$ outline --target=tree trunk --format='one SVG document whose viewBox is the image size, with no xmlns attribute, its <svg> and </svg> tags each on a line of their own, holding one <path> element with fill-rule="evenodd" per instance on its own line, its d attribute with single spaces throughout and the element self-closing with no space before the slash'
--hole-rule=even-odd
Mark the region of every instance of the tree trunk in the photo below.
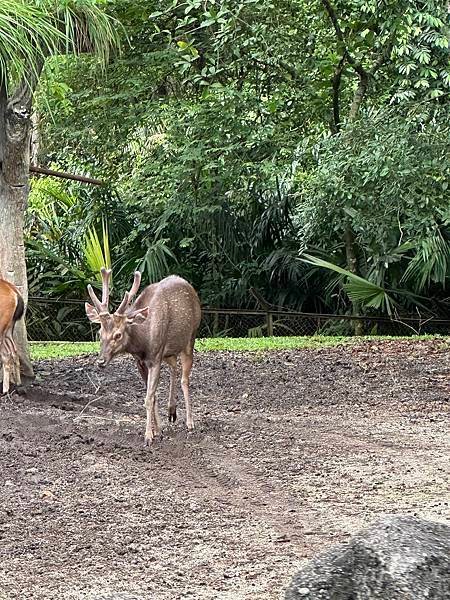
<svg viewBox="0 0 450 600">
<path fill-rule="evenodd" d="M 359 84 L 354 94 L 349 116 L 349 121 L 352 122 L 356 120 L 367 90 L 368 82 L 368 75 L 361 67 L 356 69 L 359 76 Z M 359 275 L 357 261 L 357 245 L 355 241 L 355 236 L 350 222 L 348 222 L 344 235 L 345 247 L 346 251 L 347 269 L 354 274 Z M 353 322 L 354 335 L 364 335 L 363 321 L 356 319 Z M 360 303 L 356 301 L 352 301 L 353 315 L 360 315 Z"/>
<path fill-rule="evenodd" d="M 350 107 L 349 119 L 352 123 L 358 117 L 359 111 L 366 94 L 369 81 L 368 74 L 361 68 L 358 72 L 359 78 L 359 82 L 356 90 L 353 97 L 351 108 Z"/>
<path fill-rule="evenodd" d="M 39 115 L 36 109 L 32 112 L 32 129 L 31 133 L 30 154 L 30 161 L 32 165 L 39 165 L 40 136 L 39 133 Z"/>
<path fill-rule="evenodd" d="M 356 245 L 352 228 L 349 222 L 344 233 L 346 255 L 347 269 L 352 273 L 358 275 L 357 257 L 356 250 Z M 363 335 L 364 332 L 363 327 L 363 322 L 357 318 L 353 322 L 354 335 Z M 352 301 L 353 315 L 360 315 L 360 303 L 354 300 Z"/>
<path fill-rule="evenodd" d="M 17 285 L 27 305 L 28 292 L 24 240 L 23 236 L 24 220 L 24 213 L 27 205 L 28 195 L 29 160 L 31 125 L 29 108 L 31 104 L 23 93 L 18 94 L 8 103 L 5 87 L 0 84 L 0 276 Z M 25 322 L 23 318 L 16 326 L 14 336 L 18 347 L 21 364 L 21 371 L 25 380 L 34 376 L 29 353 Z"/>
<path fill-rule="evenodd" d="M 392 47 L 391 41 L 386 45 L 369 71 L 350 54 L 347 45 L 347 41 L 340 26 L 338 17 L 334 8 L 329 0 L 322 0 L 323 5 L 329 17 L 335 31 L 337 39 L 344 52 L 341 60 L 335 70 L 333 81 L 333 109 L 334 119 L 332 123 L 332 133 L 336 134 L 339 130 L 340 121 L 339 108 L 339 99 L 341 78 L 345 61 L 349 63 L 359 78 L 357 89 L 354 92 L 349 114 L 349 121 L 352 122 L 356 120 L 368 89 L 369 80 L 381 66 L 391 51 Z M 358 275 L 357 260 L 357 247 L 353 230 L 350 222 L 348 221 L 345 229 L 344 236 L 347 264 L 347 269 L 351 272 Z M 363 331 L 363 322 L 358 319 L 354 319 L 354 335 L 361 335 Z M 360 304 L 352 301 L 353 315 L 359 315 Z"/>
</svg>

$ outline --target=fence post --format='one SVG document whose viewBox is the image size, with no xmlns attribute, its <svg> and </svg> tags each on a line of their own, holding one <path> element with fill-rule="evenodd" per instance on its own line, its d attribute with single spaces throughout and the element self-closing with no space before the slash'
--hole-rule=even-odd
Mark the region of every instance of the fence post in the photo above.
<svg viewBox="0 0 450 600">
<path fill-rule="evenodd" d="M 273 314 L 269 312 L 266 313 L 267 325 L 267 336 L 272 337 L 273 335 Z"/>
<path fill-rule="evenodd" d="M 217 312 L 215 312 L 213 316 L 213 336 L 216 337 L 219 330 L 219 313 Z"/>
</svg>

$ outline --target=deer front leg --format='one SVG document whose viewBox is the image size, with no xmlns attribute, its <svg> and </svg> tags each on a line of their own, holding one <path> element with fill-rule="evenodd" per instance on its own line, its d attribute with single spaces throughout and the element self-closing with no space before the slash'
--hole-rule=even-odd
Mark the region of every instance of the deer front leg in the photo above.
<svg viewBox="0 0 450 600">
<path fill-rule="evenodd" d="M 147 390 L 145 402 L 145 405 L 147 413 L 147 419 L 145 437 L 145 445 L 151 445 L 153 441 L 154 436 L 159 434 L 161 429 L 158 409 L 156 405 L 156 390 L 158 385 L 160 372 L 160 364 L 159 362 L 148 367 Z"/>
<path fill-rule="evenodd" d="M 148 373 L 148 369 L 144 361 L 137 358 L 136 361 L 138 369 L 139 372 L 144 382 L 144 384 L 147 388 Z"/>
</svg>

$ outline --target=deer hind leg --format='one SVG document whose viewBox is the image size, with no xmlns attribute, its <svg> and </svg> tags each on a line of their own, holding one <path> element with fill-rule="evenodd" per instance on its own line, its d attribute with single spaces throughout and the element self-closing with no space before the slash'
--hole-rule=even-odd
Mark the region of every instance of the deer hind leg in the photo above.
<svg viewBox="0 0 450 600">
<path fill-rule="evenodd" d="M 156 404 L 156 390 L 159 382 L 160 368 L 161 366 L 159 361 L 155 364 L 151 365 L 148 369 L 147 390 L 145 402 L 145 405 L 147 413 L 147 419 L 145 437 L 145 445 L 151 445 L 153 441 L 154 436 L 159 434 L 161 429 L 158 408 Z"/>
<path fill-rule="evenodd" d="M 21 386 L 21 378 L 20 365 L 20 361 L 19 354 L 16 352 L 14 356 L 15 376 L 15 382 L 17 386 Z"/>
<path fill-rule="evenodd" d="M 16 386 L 21 385 L 20 365 L 20 361 L 16 346 L 12 338 L 13 337 L 5 336 L 1 344 L 0 353 L 1 360 L 3 367 L 3 383 L 2 390 L 4 394 L 9 392 L 11 380 L 11 371 L 13 372 L 13 376 Z"/>
<path fill-rule="evenodd" d="M 10 363 L 7 359 L 6 361 L 3 361 L 3 380 L 2 393 L 6 395 L 9 391 L 10 383 Z"/>
<path fill-rule="evenodd" d="M 174 356 L 170 357 L 166 357 L 165 362 L 169 365 L 170 371 L 170 386 L 169 390 L 168 411 L 168 421 L 174 423 L 177 419 L 176 396 L 176 387 L 177 365 L 177 358 Z"/>
<path fill-rule="evenodd" d="M 7 334 L 5 338 L 5 343 L 9 344 L 10 354 L 10 361 L 13 367 L 14 381 L 17 386 L 21 385 L 20 362 L 19 354 L 17 350 L 17 347 L 12 336 L 12 331 Z"/>
<path fill-rule="evenodd" d="M 2 392 L 3 394 L 7 394 L 9 392 L 10 382 L 11 360 L 11 354 L 7 344 L 5 338 L 1 338 L 0 341 L 0 357 L 2 364 L 3 377 Z"/>
<path fill-rule="evenodd" d="M 189 348 L 181 353 L 181 365 L 182 373 L 181 384 L 184 397 L 185 401 L 186 417 L 186 424 L 189 431 L 193 431 L 194 427 L 194 423 L 192 413 L 192 409 L 190 400 L 189 389 L 189 381 L 190 373 L 192 368 L 193 360 L 193 349 Z"/>
</svg>

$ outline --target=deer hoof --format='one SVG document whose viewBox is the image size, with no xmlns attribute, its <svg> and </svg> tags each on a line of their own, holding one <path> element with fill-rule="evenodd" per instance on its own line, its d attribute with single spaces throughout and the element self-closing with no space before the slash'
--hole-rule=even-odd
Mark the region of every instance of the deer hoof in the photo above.
<svg viewBox="0 0 450 600">
<path fill-rule="evenodd" d="M 15 385 L 10 385 L 8 389 L 3 389 L 3 390 L 0 394 L 0 396 L 3 396 L 8 397 L 12 395 L 13 395 L 14 392 L 17 392 L 17 389 Z"/>
<path fill-rule="evenodd" d="M 152 445 L 153 441 L 153 437 L 151 437 L 145 436 L 144 443 L 144 447 L 150 447 Z"/>
<path fill-rule="evenodd" d="M 177 419 L 177 414 L 175 409 L 173 412 L 169 412 L 169 414 L 168 419 L 169 423 L 175 423 Z"/>
</svg>

